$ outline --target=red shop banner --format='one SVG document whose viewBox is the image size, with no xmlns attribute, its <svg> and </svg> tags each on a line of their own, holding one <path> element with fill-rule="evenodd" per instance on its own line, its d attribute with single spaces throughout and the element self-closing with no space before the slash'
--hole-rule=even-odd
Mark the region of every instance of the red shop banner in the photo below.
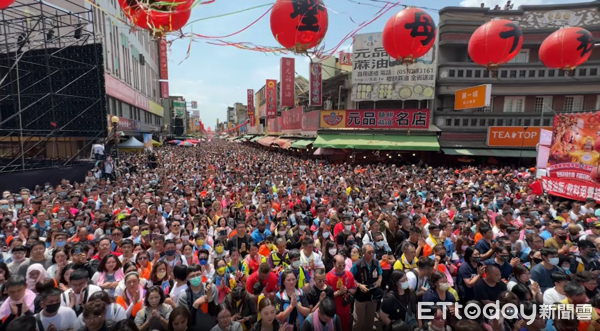
<svg viewBox="0 0 600 331">
<path fill-rule="evenodd" d="M 254 115 L 254 90 L 252 89 L 248 89 L 247 92 L 247 114 L 249 117 Z"/>
<path fill-rule="evenodd" d="M 286 57 L 280 59 L 280 107 L 295 107 L 295 90 L 294 86 L 295 74 L 295 58 L 284 58 Z"/>
<path fill-rule="evenodd" d="M 600 185 L 576 180 L 561 179 L 548 177 L 542 177 L 541 180 L 543 189 L 549 194 L 575 200 L 585 201 L 586 198 L 593 198 L 596 202 L 600 203 Z"/>
<path fill-rule="evenodd" d="M 277 113 L 277 107 L 276 109 L 277 101 L 276 88 L 277 84 L 276 80 L 266 80 L 266 114 L 268 118 L 275 118 Z"/>
<path fill-rule="evenodd" d="M 373 129 L 429 129 L 430 113 L 429 109 L 404 109 L 402 110 L 321 110 L 319 117 L 319 127 L 322 129 L 350 129 L 354 128 Z"/>
<path fill-rule="evenodd" d="M 600 158 L 600 138 L 598 134 L 600 123 L 600 112 L 593 113 L 575 113 L 555 115 L 554 120 L 552 142 L 548 161 L 546 183 L 542 186 L 551 194 L 578 200 L 583 200 L 587 197 L 593 197 L 598 200 L 597 194 L 600 192 L 598 171 Z"/>
<path fill-rule="evenodd" d="M 320 63 L 312 63 L 312 61 L 309 65 L 309 73 L 310 77 L 309 82 L 309 104 L 312 106 L 322 106 L 322 67 Z"/>
<path fill-rule="evenodd" d="M 290 109 L 281 113 L 282 123 L 281 132 L 287 134 L 296 134 L 302 132 L 302 107 L 295 107 L 297 108 Z"/>
<path fill-rule="evenodd" d="M 166 99 L 170 98 L 169 97 L 168 74 L 167 51 L 167 43 L 164 37 L 159 42 L 158 47 L 159 45 L 159 77 L 161 81 L 160 83 L 161 89 L 161 98 Z"/>
<path fill-rule="evenodd" d="M 254 116 L 250 116 L 249 121 L 250 126 L 253 127 L 255 126 L 255 116 L 253 115 Z"/>
<path fill-rule="evenodd" d="M 302 118 L 302 130 L 301 134 L 304 135 L 308 135 L 312 136 L 316 135 L 318 130 L 319 124 L 319 111 L 310 111 L 312 112 L 303 113 Z"/>
<path fill-rule="evenodd" d="M 272 118 L 267 120 L 267 133 L 270 134 L 280 134 L 281 132 L 282 121 L 282 117 L 278 117 L 276 118 Z"/>
</svg>

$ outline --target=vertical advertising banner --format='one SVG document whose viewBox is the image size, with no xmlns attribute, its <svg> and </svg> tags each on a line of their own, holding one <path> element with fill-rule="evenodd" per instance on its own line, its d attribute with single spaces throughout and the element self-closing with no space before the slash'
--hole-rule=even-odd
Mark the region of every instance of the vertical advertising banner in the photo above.
<svg viewBox="0 0 600 331">
<path fill-rule="evenodd" d="M 247 114 L 250 120 L 250 126 L 254 126 L 254 90 L 252 89 L 247 89 Z"/>
<path fill-rule="evenodd" d="M 295 72 L 295 58 L 280 58 L 280 107 L 295 107 L 295 90 L 294 86 Z"/>
<path fill-rule="evenodd" d="M 266 80 L 266 114 L 267 118 L 275 118 L 277 110 L 276 109 L 276 103 L 277 99 L 276 92 L 276 84 L 277 86 L 276 80 L 268 80 L 270 79 Z"/>
<path fill-rule="evenodd" d="M 167 52 L 167 43 L 164 37 L 159 42 L 159 75 L 161 91 L 161 98 L 166 99 L 169 97 L 168 75 Z"/>
<path fill-rule="evenodd" d="M 320 63 L 312 63 L 312 61 L 309 65 L 310 82 L 309 91 L 310 97 L 309 104 L 312 106 L 322 106 L 322 67 Z"/>
<path fill-rule="evenodd" d="M 600 203 L 599 167 L 600 155 L 600 139 L 598 135 L 600 124 L 600 112 L 593 113 L 576 113 L 555 115 L 554 120 L 552 143 L 549 150 L 547 176 L 542 178 L 543 188 L 550 194 L 577 200 L 584 200 L 589 197 Z"/>
<path fill-rule="evenodd" d="M 152 134 L 143 134 L 143 138 L 144 150 L 147 151 L 152 151 L 153 149 L 152 138 Z"/>
</svg>

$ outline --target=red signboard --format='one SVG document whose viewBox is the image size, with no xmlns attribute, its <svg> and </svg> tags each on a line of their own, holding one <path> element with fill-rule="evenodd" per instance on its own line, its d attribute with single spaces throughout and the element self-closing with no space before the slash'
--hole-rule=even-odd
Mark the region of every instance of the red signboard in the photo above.
<svg viewBox="0 0 600 331">
<path fill-rule="evenodd" d="M 339 64 L 342 65 L 346 65 L 350 66 L 351 64 L 352 53 L 344 52 L 345 51 L 340 51 L 339 54 Z"/>
<path fill-rule="evenodd" d="M 280 59 L 280 107 L 295 107 L 295 90 L 294 86 L 295 72 L 295 58 L 284 58 L 286 57 Z"/>
<path fill-rule="evenodd" d="M 316 135 L 319 125 L 319 111 L 313 111 L 311 112 L 303 113 L 302 116 L 302 125 L 301 134 L 304 135 Z"/>
<path fill-rule="evenodd" d="M 266 114 L 268 118 L 275 118 L 277 113 L 276 103 L 277 99 L 276 90 L 277 83 L 276 80 L 268 80 L 270 79 L 266 80 L 266 110 L 267 114 Z"/>
<path fill-rule="evenodd" d="M 282 121 L 282 125 L 281 127 L 282 133 L 289 134 L 293 134 L 300 133 L 302 129 L 302 107 L 298 107 L 285 111 L 283 111 L 281 115 Z"/>
<path fill-rule="evenodd" d="M 249 121 L 251 127 L 254 127 L 255 125 L 255 116 L 250 116 Z"/>
<path fill-rule="evenodd" d="M 118 130 L 127 131 L 140 131 L 141 129 L 141 125 L 139 121 L 137 121 L 125 118 L 119 117 L 119 121 L 117 125 Z"/>
<path fill-rule="evenodd" d="M 309 73 L 310 77 L 309 84 L 310 82 L 309 90 L 309 94 L 310 98 L 309 103 L 312 106 L 322 106 L 322 67 L 320 63 L 312 63 L 312 61 L 309 65 Z"/>
<path fill-rule="evenodd" d="M 267 120 L 267 133 L 270 134 L 280 134 L 281 132 L 282 121 L 282 117 L 278 117 L 276 118 L 271 118 Z"/>
<path fill-rule="evenodd" d="M 168 75 L 167 52 L 167 41 L 163 38 L 158 42 L 159 50 L 159 76 L 160 80 L 165 80 L 160 82 L 161 90 L 161 98 L 166 99 L 169 97 L 169 93 L 168 82 Z"/>
<path fill-rule="evenodd" d="M 591 197 L 600 202 L 600 183 L 599 172 L 600 152 L 600 139 L 598 135 L 598 126 L 600 122 L 600 112 L 595 113 L 575 113 L 555 115 L 552 140 L 547 169 L 547 177 L 542 177 L 543 188 L 551 194 L 577 200 L 583 200 L 587 197 Z"/>
<path fill-rule="evenodd" d="M 382 109 L 380 110 L 322 110 L 319 115 L 320 121 L 319 125 L 321 129 L 350 129 L 354 128 L 373 129 L 429 129 L 430 113 L 428 109 L 416 109 L 388 110 Z"/>
<path fill-rule="evenodd" d="M 254 90 L 252 89 L 248 89 L 247 92 L 247 115 L 250 116 L 254 116 Z"/>
<path fill-rule="evenodd" d="M 149 100 L 143 95 L 139 93 L 117 79 L 113 77 L 107 73 L 105 73 L 105 84 L 106 94 L 129 104 L 147 111 L 149 110 Z"/>
</svg>

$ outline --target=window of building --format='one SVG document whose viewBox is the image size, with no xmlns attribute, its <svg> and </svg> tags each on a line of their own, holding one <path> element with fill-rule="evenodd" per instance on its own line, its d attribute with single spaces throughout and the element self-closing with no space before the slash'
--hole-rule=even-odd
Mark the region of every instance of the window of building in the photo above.
<svg viewBox="0 0 600 331">
<path fill-rule="evenodd" d="M 553 97 L 551 96 L 536 96 L 534 104 L 534 112 L 552 112 L 552 107 Z"/>
<path fill-rule="evenodd" d="M 490 105 L 489 107 L 485 107 L 477 109 L 477 112 L 482 112 L 489 113 L 494 112 L 494 107 L 495 97 L 493 96 L 491 96 L 490 101 Z"/>
<path fill-rule="evenodd" d="M 512 59 L 507 63 L 528 63 L 529 53 L 529 49 L 521 49 L 517 55 Z"/>
<path fill-rule="evenodd" d="M 504 112 L 524 112 L 525 98 L 526 97 L 505 97 L 504 100 Z"/>
<path fill-rule="evenodd" d="M 566 112 L 580 112 L 584 110 L 584 97 L 582 96 L 566 96 L 565 98 L 563 111 Z"/>
</svg>

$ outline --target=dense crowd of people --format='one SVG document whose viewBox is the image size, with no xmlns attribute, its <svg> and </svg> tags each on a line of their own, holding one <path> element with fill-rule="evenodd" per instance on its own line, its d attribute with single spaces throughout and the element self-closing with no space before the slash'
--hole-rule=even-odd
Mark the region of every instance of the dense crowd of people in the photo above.
<svg viewBox="0 0 600 331">
<path fill-rule="evenodd" d="M 537 191 L 530 169 L 471 167 L 446 167 L 340 164 L 302 159 L 256 147 L 214 139 L 193 148 L 163 146 L 148 154 L 121 154 L 119 160 L 105 160 L 110 172 L 99 166 L 81 182 L 41 185 L 32 190 L 1 193 L 0 331 L 186 331 L 342 331 L 385 330 L 484 331 L 599 331 L 600 222 L 595 200 L 555 202 Z M 496 302 L 501 315 L 464 317 L 469 307 L 486 307 Z M 558 307 L 559 314 L 548 314 L 544 307 Z M 504 308 L 518 306 L 518 313 Z"/>
</svg>

